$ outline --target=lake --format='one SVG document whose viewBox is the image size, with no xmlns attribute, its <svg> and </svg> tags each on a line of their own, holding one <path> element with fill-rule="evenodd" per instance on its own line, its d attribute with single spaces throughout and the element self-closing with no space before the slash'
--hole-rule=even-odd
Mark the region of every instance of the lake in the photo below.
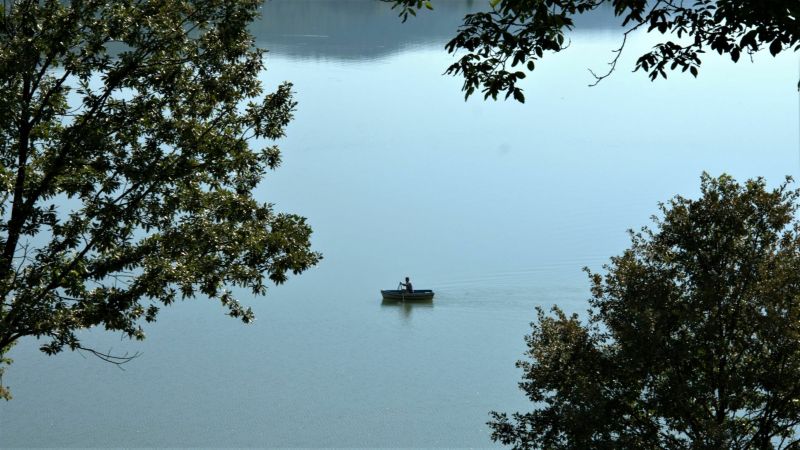
<svg viewBox="0 0 800 450">
<path fill-rule="evenodd" d="M 295 86 L 299 109 L 281 144 L 284 164 L 259 187 L 259 196 L 280 210 L 305 215 L 314 229 L 313 246 L 326 257 L 319 266 L 269 291 L 266 298 L 246 299 L 258 318 L 249 327 L 225 316 L 218 304 L 196 300 L 165 309 L 157 324 L 146 325 L 147 341 L 132 342 L 98 332 L 86 332 L 85 339 L 100 349 L 142 354 L 122 370 L 79 352 L 45 357 L 34 340 L 23 340 L 10 354 L 15 360 L 4 379 L 16 398 L 0 405 L 0 447 L 494 447 L 486 423 L 489 410 L 514 412 L 532 408 L 517 386 L 521 373 L 513 364 L 524 354 L 524 339 L 537 306 L 557 305 L 570 312 L 585 312 L 589 291 L 584 266 L 596 270 L 628 245 L 626 230 L 647 225 L 659 202 L 678 194 L 696 197 L 701 173 L 730 173 L 739 180 L 763 175 L 772 186 L 800 172 L 797 54 L 761 55 L 738 64 L 708 54 L 698 79 L 677 73 L 653 83 L 643 73 L 630 73 L 636 58 L 654 43 L 652 36 L 633 35 L 614 74 L 594 88 L 587 68 L 602 72 L 620 42 L 620 33 L 604 15 L 581 21 L 566 52 L 546 57 L 523 84 L 528 103 L 464 101 L 459 79 L 440 75 L 453 59 L 442 48 L 464 14 L 486 2 L 439 1 L 436 10 L 402 24 L 386 4 L 370 0 L 272 0 L 264 5 L 264 18 L 253 26 L 260 47 L 270 48 L 264 80 L 268 88 L 289 79 Z M 379 290 L 395 288 L 408 275 L 416 288 L 437 291 L 432 305 L 382 305 Z"/>
</svg>

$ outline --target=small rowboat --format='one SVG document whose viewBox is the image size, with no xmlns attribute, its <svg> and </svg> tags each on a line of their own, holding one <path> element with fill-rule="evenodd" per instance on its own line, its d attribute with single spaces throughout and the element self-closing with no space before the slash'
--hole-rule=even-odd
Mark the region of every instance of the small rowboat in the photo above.
<svg viewBox="0 0 800 450">
<path fill-rule="evenodd" d="M 434 296 L 434 292 L 431 290 L 415 290 L 410 293 L 404 290 L 380 290 L 384 301 L 431 301 Z"/>
</svg>

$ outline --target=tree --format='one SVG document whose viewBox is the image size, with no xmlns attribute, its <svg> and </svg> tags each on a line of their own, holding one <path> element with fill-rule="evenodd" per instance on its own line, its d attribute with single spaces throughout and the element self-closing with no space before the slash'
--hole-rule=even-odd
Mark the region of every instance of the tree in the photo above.
<svg viewBox="0 0 800 450">
<path fill-rule="evenodd" d="M 513 414 L 491 412 L 492 439 L 515 448 L 756 449 L 800 449 L 800 224 L 794 217 L 800 192 L 787 189 L 788 181 L 775 190 L 767 190 L 763 179 L 751 180 L 740 186 L 727 174 L 716 179 L 702 175 L 702 197 L 695 201 L 678 196 L 662 207 L 663 219 L 655 219 L 655 231 L 645 227 L 638 233 L 631 232 L 632 246 L 620 256 L 612 258 L 604 276 L 590 272 L 592 291 L 588 321 L 584 324 L 577 315 L 568 316 L 555 307 L 550 315 L 540 309 L 526 342 L 528 360 L 517 362 L 524 372 L 520 387 L 537 406 L 533 412 Z"/>
<path fill-rule="evenodd" d="M 567 32 L 573 30 L 575 16 L 592 12 L 604 6 L 611 6 L 616 16 L 622 19 L 623 35 L 621 44 L 611 62 L 607 73 L 595 76 L 595 84 L 609 75 L 615 68 L 629 34 L 644 27 L 649 32 L 656 31 L 670 38 L 638 58 L 634 69 L 648 72 L 651 80 L 667 76 L 667 70 L 679 69 L 697 76 L 701 63 L 700 55 L 708 50 L 727 55 L 736 63 L 744 53 L 750 55 L 766 47 L 773 56 L 784 50 L 800 50 L 800 2 L 793 0 L 696 0 L 690 1 L 654 0 L 489 0 L 491 11 L 468 14 L 457 34 L 445 47 L 452 54 L 464 49 L 467 53 L 448 68 L 446 73 L 463 76 L 466 98 L 481 88 L 485 98 L 496 98 L 502 92 L 524 103 L 524 95 L 516 83 L 527 75 L 515 66 L 533 71 L 536 63 L 548 52 L 559 52 L 568 46 Z M 424 6 L 432 10 L 431 0 L 383 0 L 393 3 L 404 20 Z"/>
<path fill-rule="evenodd" d="M 274 212 L 273 206 L 254 197 L 253 191 L 267 171 L 280 165 L 280 152 L 273 142 L 254 149 L 254 139 L 274 141 L 282 136 L 296 106 L 288 82 L 265 96 L 258 76 L 263 67 L 261 50 L 255 48 L 246 27 L 257 16 L 260 0 L 44 1 L 21 0 L 2 3 L 0 11 L 0 186 L 0 360 L 19 339 L 28 336 L 47 339 L 41 349 L 48 354 L 84 348 L 76 332 L 97 325 L 135 339 L 144 339 L 142 323 L 155 321 L 160 306 L 201 295 L 220 301 L 230 315 L 249 323 L 253 312 L 239 303 L 230 290 L 235 286 L 263 295 L 268 281 L 279 283 L 317 263 L 321 255 L 310 250 L 310 228 L 301 216 Z M 129 358 L 89 350 L 117 364 Z M 8 390 L 0 389 L 0 395 L 9 398 Z"/>
</svg>

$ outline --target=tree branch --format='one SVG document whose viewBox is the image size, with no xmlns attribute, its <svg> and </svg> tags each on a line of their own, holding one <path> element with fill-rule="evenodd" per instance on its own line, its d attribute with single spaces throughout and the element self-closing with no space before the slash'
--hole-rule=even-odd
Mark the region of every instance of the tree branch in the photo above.
<svg viewBox="0 0 800 450">
<path fill-rule="evenodd" d="M 112 349 L 107 352 L 102 352 L 86 347 L 78 345 L 75 350 L 81 351 L 85 351 L 95 356 L 104 361 L 115 365 L 124 371 L 123 365 L 141 356 L 141 353 L 137 351 L 130 356 L 127 352 L 122 355 L 115 355 L 111 353 Z"/>
</svg>

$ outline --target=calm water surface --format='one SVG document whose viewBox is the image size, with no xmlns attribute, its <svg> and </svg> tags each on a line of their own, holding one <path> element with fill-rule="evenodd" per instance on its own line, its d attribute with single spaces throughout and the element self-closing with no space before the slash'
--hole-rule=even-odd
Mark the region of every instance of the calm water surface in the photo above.
<svg viewBox="0 0 800 450">
<path fill-rule="evenodd" d="M 701 172 L 728 172 L 740 179 L 764 175 L 772 185 L 800 169 L 798 134 L 797 56 L 757 56 L 756 63 L 733 64 L 709 56 L 698 80 L 677 75 L 667 82 L 650 83 L 642 73 L 629 74 L 636 56 L 653 44 L 646 35 L 632 41 L 614 75 L 593 89 L 587 67 L 602 71 L 620 37 L 601 20 L 586 20 L 579 28 L 569 49 L 544 61 L 526 86 L 527 105 L 462 100 L 459 80 L 439 75 L 452 59 L 441 49 L 462 14 L 483 2 L 441 2 L 438 11 L 401 26 L 387 6 L 368 0 L 273 0 L 265 5 L 265 19 L 253 27 L 261 46 L 270 48 L 265 84 L 294 81 L 300 108 L 284 139 L 284 165 L 266 178 L 258 193 L 281 209 L 306 215 L 314 228 L 314 246 L 326 256 L 320 266 L 250 302 L 259 319 L 249 327 L 224 317 L 218 305 L 198 300 L 167 309 L 158 323 L 147 327 L 148 340 L 137 344 L 90 331 L 85 338 L 102 349 L 143 353 L 123 371 L 77 352 L 47 358 L 38 352 L 36 341 L 25 340 L 12 351 L 16 361 L 5 377 L 16 398 L 0 406 L 0 446 L 101 447 L 199 446 L 272 447 L 489 447 L 488 410 L 524 410 L 531 407 L 517 387 L 520 374 L 513 364 L 524 352 L 523 338 L 537 306 L 557 304 L 569 311 L 584 312 L 589 290 L 582 266 L 596 269 L 627 246 L 626 229 L 645 225 L 658 204 L 676 194 L 696 196 Z M 379 289 L 393 288 L 407 274 L 417 287 L 437 290 L 433 305 L 381 305 Z"/>
</svg>

